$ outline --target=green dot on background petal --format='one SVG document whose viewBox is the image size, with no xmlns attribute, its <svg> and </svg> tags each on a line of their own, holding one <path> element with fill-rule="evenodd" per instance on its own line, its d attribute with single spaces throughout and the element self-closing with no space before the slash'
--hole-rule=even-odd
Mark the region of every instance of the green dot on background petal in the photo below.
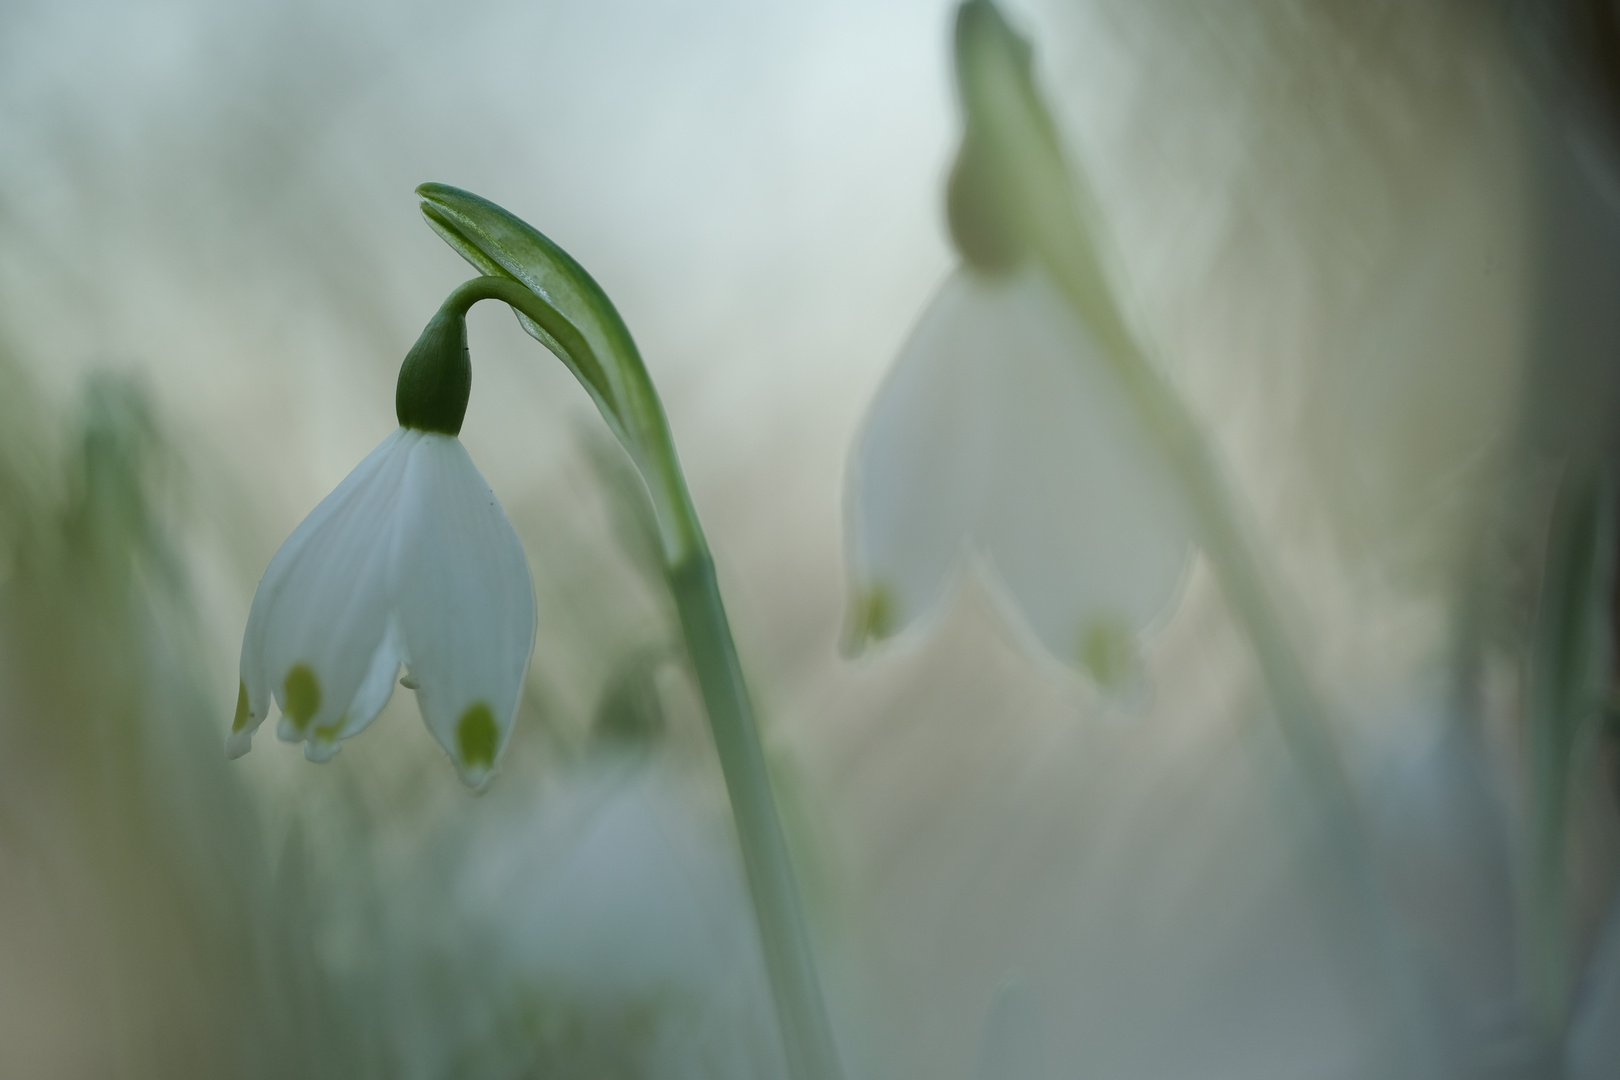
<svg viewBox="0 0 1620 1080">
<path fill-rule="evenodd" d="M 477 766 L 487 768 L 493 766 L 498 738 L 498 731 L 492 711 L 487 704 L 478 701 L 464 711 L 457 723 L 456 736 L 458 750 L 463 765 L 469 767 Z"/>
<path fill-rule="evenodd" d="M 283 695 L 283 711 L 301 733 L 308 725 L 320 707 L 321 693 L 317 678 L 309 666 L 301 663 L 292 666 L 284 680 Z"/>
<path fill-rule="evenodd" d="M 1084 629 L 1078 657 L 1083 668 L 1103 689 L 1118 690 L 1131 678 L 1137 664 L 1137 646 L 1135 637 L 1128 626 L 1119 620 L 1108 618 L 1095 621 Z"/>
<path fill-rule="evenodd" d="M 248 698 L 245 686 L 245 682 L 239 681 L 239 694 L 231 729 L 233 733 L 238 732 L 244 729 L 249 719 L 249 707 Z"/>
<path fill-rule="evenodd" d="M 331 723 L 318 728 L 312 733 L 316 739 L 326 742 L 332 741 L 347 720 L 347 712 Z"/>
<path fill-rule="evenodd" d="M 859 591 L 854 601 L 853 624 L 854 635 L 857 641 L 881 640 L 894 633 L 896 620 L 896 599 L 892 589 L 880 582 L 876 582 Z"/>
</svg>

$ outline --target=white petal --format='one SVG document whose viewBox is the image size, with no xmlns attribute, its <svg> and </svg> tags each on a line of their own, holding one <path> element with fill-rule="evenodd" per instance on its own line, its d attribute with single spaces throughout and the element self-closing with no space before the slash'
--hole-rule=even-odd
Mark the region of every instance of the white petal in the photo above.
<svg viewBox="0 0 1620 1080">
<path fill-rule="evenodd" d="M 488 778 L 509 736 L 535 633 L 535 611 L 532 587 L 522 547 L 501 506 L 456 437 L 427 433 L 413 449 L 401 494 L 398 535 L 390 574 L 410 678 L 415 682 L 422 717 L 470 786 L 480 787 Z"/>
<path fill-rule="evenodd" d="M 1098 344 L 1043 275 L 1032 270 L 1007 280 L 979 283 L 975 342 L 994 374 L 981 405 L 991 456 L 973 537 L 1014 597 L 1030 626 L 1054 654 L 1072 663 L 1098 650 L 1097 634 L 1135 635 L 1167 609 L 1179 589 L 1190 554 L 1191 519 L 1171 470 Z"/>
<path fill-rule="evenodd" d="M 373 654 L 365 674 L 348 707 L 342 714 L 336 730 L 318 730 L 303 743 L 306 759 L 317 762 L 327 761 L 339 751 L 342 741 L 357 735 L 367 727 L 391 697 L 396 676 L 403 661 L 403 643 L 396 619 L 391 614 L 387 621 L 384 636 Z M 295 730 L 291 735 L 283 734 L 285 741 L 298 741 L 298 736 Z"/>
<path fill-rule="evenodd" d="M 980 551 L 1045 646 L 1067 662 L 1098 668 L 1097 660 L 1128 653 L 1134 636 L 1166 609 L 1178 589 L 1189 555 L 1190 522 L 1172 474 L 1095 341 L 1040 272 L 1032 270 L 996 279 L 963 269 L 948 279 L 909 340 L 867 423 L 854 461 L 851 556 L 859 581 L 887 586 L 898 629 L 936 599 L 964 541 Z"/>
<path fill-rule="evenodd" d="M 989 369 L 981 350 L 960 344 L 973 335 L 974 307 L 968 281 L 959 273 L 948 279 L 909 338 L 870 411 L 852 459 L 849 481 L 849 556 L 858 591 L 870 609 L 857 615 L 862 629 L 880 637 L 904 629 L 936 603 L 971 530 L 986 481 L 985 466 L 990 457 L 978 404 L 988 391 Z"/>
<path fill-rule="evenodd" d="M 376 670 L 393 660 L 390 678 L 398 665 L 398 646 L 389 641 L 388 553 L 392 545 L 400 487 L 412 447 L 422 434 L 399 429 L 386 438 L 303 522 L 273 558 L 256 594 L 244 643 L 243 679 L 252 703 L 256 686 L 271 691 L 283 713 L 279 734 L 288 741 L 311 740 L 311 757 L 327 758 L 340 735 L 354 733 L 371 720 L 387 698 L 376 693 Z"/>
<path fill-rule="evenodd" d="M 374 652 L 364 678 L 354 696 L 346 713 L 347 719 L 337 734 L 338 739 L 347 739 L 360 733 L 377 715 L 391 697 L 399 669 L 404 661 L 403 642 L 397 619 L 390 614 L 383 638 Z"/>
</svg>

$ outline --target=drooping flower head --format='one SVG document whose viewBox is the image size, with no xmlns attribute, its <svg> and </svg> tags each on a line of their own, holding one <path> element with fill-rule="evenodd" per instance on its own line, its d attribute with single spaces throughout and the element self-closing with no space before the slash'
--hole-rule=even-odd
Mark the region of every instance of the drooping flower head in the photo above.
<svg viewBox="0 0 1620 1080">
<path fill-rule="evenodd" d="M 1129 344 L 1075 204 L 1054 131 L 1032 88 L 1029 44 L 1010 29 L 992 4 L 976 0 L 958 10 L 957 57 L 966 129 L 946 193 L 951 238 L 965 263 L 942 286 L 903 349 L 867 418 L 853 455 L 849 478 L 848 552 L 855 583 L 854 635 L 858 641 L 896 634 L 938 604 L 963 562 L 977 561 L 1006 594 L 1050 653 L 1089 672 L 1106 691 L 1130 690 L 1137 680 L 1137 636 L 1168 608 L 1185 573 L 1193 526 L 1174 473 L 1110 352 Z M 1077 241 L 1055 248 L 1041 239 L 1048 230 Z M 1067 291 L 1056 286 L 1054 271 L 1068 274 Z"/>
<path fill-rule="evenodd" d="M 969 267 L 953 272 L 922 317 L 870 411 L 851 466 L 849 557 L 857 584 L 858 633 L 880 638 L 903 630 L 940 603 L 954 574 L 974 559 L 1003 590 L 1046 649 L 1113 690 L 1125 689 L 1134 676 L 1136 636 L 1169 606 L 1187 565 L 1189 527 L 1172 477 L 1085 326 L 1035 268 L 994 276 Z"/>
<path fill-rule="evenodd" d="M 502 508 L 458 438 L 470 390 L 464 311 L 440 310 L 402 366 L 395 406 L 401 424 L 298 526 L 272 559 L 253 598 L 242 649 L 239 699 L 226 750 L 233 757 L 246 753 L 273 697 L 280 712 L 279 738 L 303 744 L 309 760 L 324 761 L 372 721 L 389 699 L 402 665 L 428 727 L 471 787 L 485 784 L 508 740 L 535 633 L 534 595 L 523 550 Z"/>
</svg>

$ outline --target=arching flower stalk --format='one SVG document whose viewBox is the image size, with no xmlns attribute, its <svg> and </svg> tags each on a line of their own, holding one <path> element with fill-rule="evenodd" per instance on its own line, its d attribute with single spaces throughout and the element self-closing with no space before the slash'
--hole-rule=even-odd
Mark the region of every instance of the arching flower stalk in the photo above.
<svg viewBox="0 0 1620 1080">
<path fill-rule="evenodd" d="M 395 405 L 401 425 L 297 529 L 273 559 L 255 597 L 244 639 L 240 696 L 227 749 L 244 754 L 273 697 L 281 711 L 280 737 L 304 744 L 307 757 L 324 760 L 369 723 L 386 703 L 402 663 L 428 725 L 471 786 L 487 782 L 508 739 L 535 626 L 533 594 L 522 550 L 502 510 L 457 439 L 470 391 L 465 316 L 478 300 L 495 299 L 512 306 L 525 330 L 561 359 L 589 394 L 644 480 L 654 510 L 665 568 L 709 717 L 731 802 L 789 1067 L 793 1080 L 836 1080 L 842 1074 L 748 694 L 717 586 L 711 556 L 684 482 L 662 408 L 628 330 L 603 291 L 579 264 L 531 226 L 483 198 L 445 185 L 427 184 L 417 189 L 428 224 L 483 274 L 452 291 L 402 365 Z"/>
</svg>

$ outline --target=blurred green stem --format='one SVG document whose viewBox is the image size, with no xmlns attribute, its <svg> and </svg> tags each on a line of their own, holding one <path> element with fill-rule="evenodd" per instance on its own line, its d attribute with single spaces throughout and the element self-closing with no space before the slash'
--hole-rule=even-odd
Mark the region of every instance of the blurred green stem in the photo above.
<svg viewBox="0 0 1620 1080">
<path fill-rule="evenodd" d="M 776 993 L 785 1049 L 795 1080 L 830 1080 L 842 1075 L 810 948 L 802 907 L 770 784 L 748 693 L 719 593 L 711 557 L 703 550 L 669 570 L 669 577 L 725 774 L 771 977 Z"/>
<path fill-rule="evenodd" d="M 1163 448 L 1196 522 L 1196 536 L 1215 572 L 1228 603 L 1251 642 L 1282 738 L 1318 810 L 1332 851 L 1345 871 L 1356 917 L 1362 919 L 1377 951 L 1376 968 L 1394 997 L 1393 1012 L 1418 1073 L 1435 1075 L 1439 1058 L 1426 1022 L 1422 983 L 1402 943 L 1399 923 L 1375 861 L 1372 842 L 1333 737 L 1329 716 L 1278 612 L 1253 544 L 1243 530 L 1238 498 L 1229 490 L 1195 416 L 1143 350 L 1119 308 L 1116 291 L 1100 257 L 1101 217 L 1082 170 L 1069 169 L 1057 128 L 1034 79 L 1031 44 L 1010 26 L 993 0 L 966 0 L 957 11 L 956 61 L 964 115 L 964 139 L 953 180 L 956 198 L 950 209 L 953 234 L 966 257 L 1035 258 L 1093 334 L 1127 391 L 1138 415 Z M 975 243 L 987 231 L 1001 240 L 993 249 Z"/>
<path fill-rule="evenodd" d="M 1578 454 L 1565 465 L 1548 530 L 1544 575 L 1530 653 L 1527 737 L 1530 770 L 1528 915 L 1530 980 L 1536 1017 L 1549 1038 L 1560 1038 L 1571 1018 L 1574 963 L 1568 880 L 1571 802 L 1580 764 L 1592 758 L 1611 664 L 1612 632 L 1608 626 L 1614 594 L 1615 529 L 1612 475 L 1597 454 Z"/>
<path fill-rule="evenodd" d="M 802 904 L 761 745 L 753 708 L 717 585 L 713 561 L 680 468 L 666 419 L 650 380 L 641 371 L 629 382 L 619 421 L 631 437 L 626 446 L 647 484 L 657 518 L 666 571 L 709 719 L 728 792 L 792 1080 L 840 1080 L 842 1072 L 811 948 Z M 443 304 L 460 315 L 482 298 L 503 301 L 537 323 L 575 358 L 590 357 L 593 351 L 575 325 L 527 287 L 509 278 L 485 275 L 462 284 Z"/>
</svg>

